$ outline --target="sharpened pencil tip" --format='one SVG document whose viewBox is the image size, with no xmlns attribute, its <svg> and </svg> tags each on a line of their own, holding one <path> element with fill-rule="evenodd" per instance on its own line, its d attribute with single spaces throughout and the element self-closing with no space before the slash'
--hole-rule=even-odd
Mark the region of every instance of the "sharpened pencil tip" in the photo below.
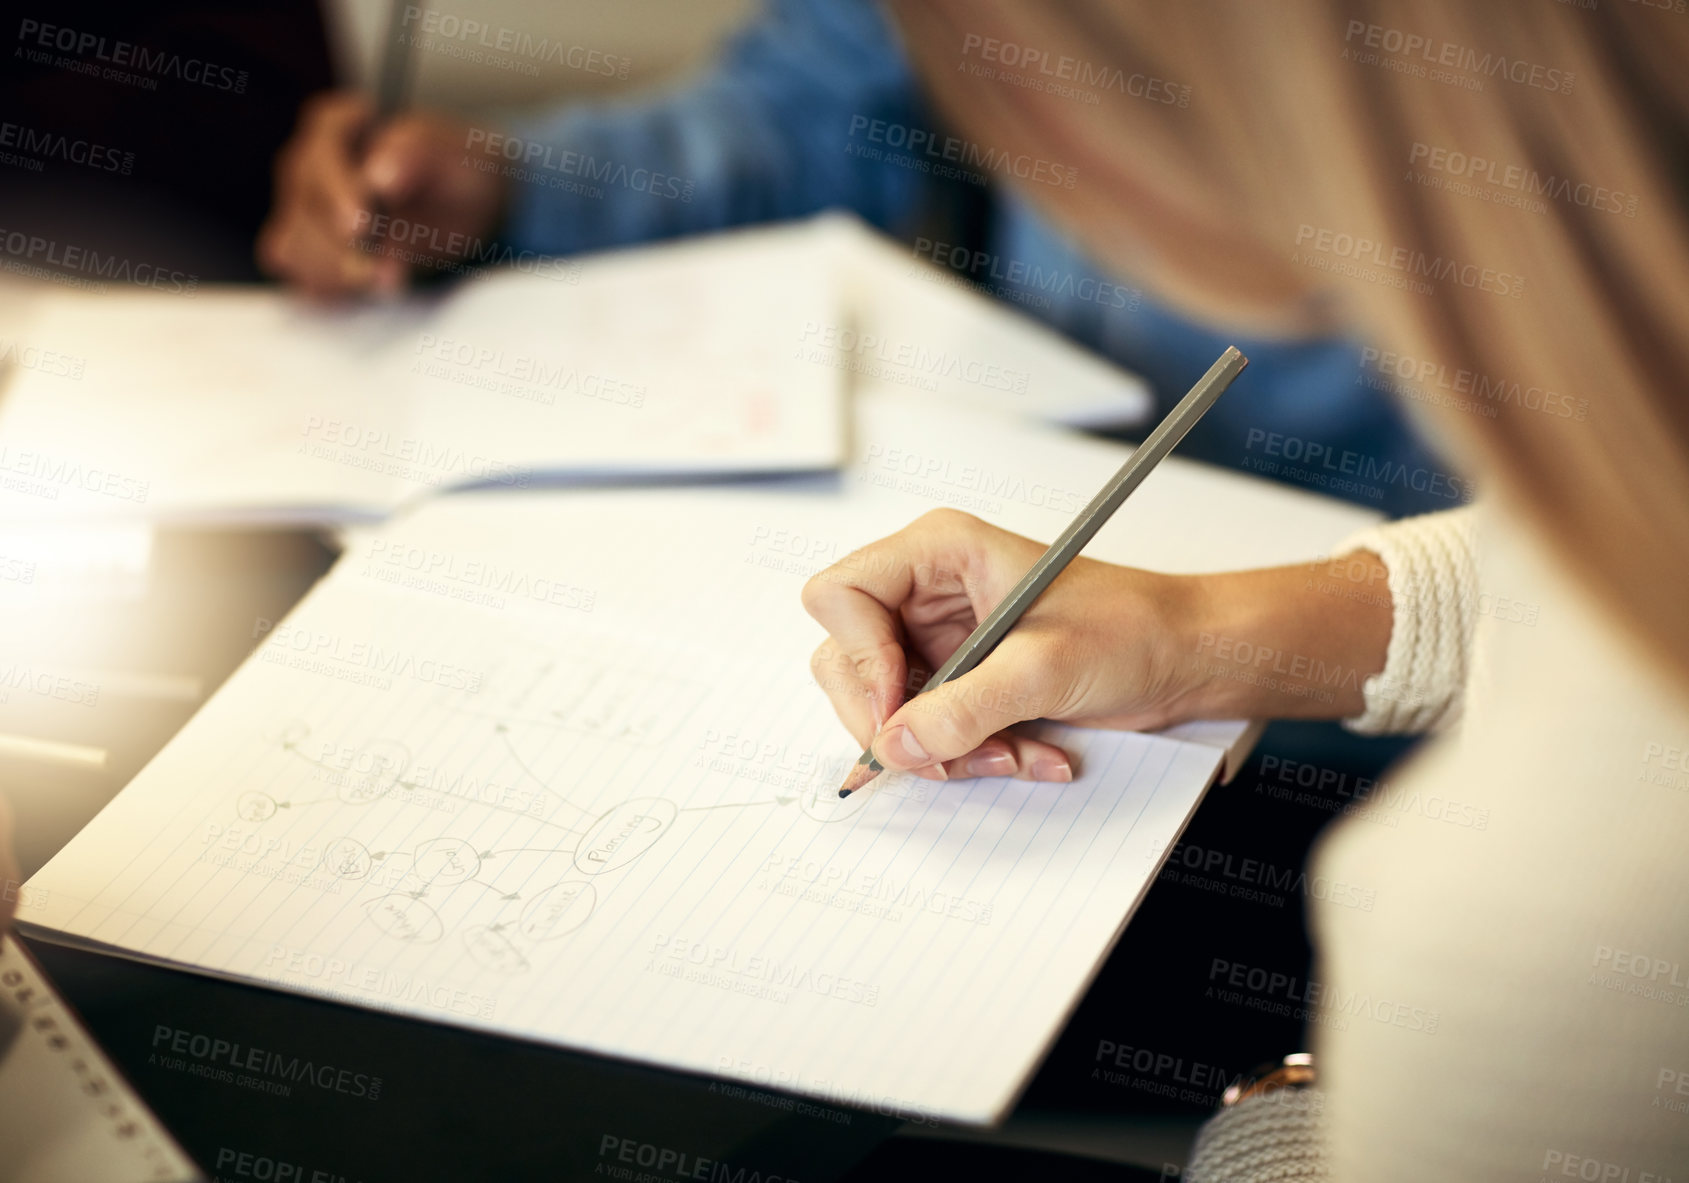
<svg viewBox="0 0 1689 1183">
<path fill-rule="evenodd" d="M 882 770 L 881 766 L 870 757 L 866 756 L 852 767 L 839 791 L 840 799 L 849 797 L 852 793 L 872 781 Z"/>
</svg>

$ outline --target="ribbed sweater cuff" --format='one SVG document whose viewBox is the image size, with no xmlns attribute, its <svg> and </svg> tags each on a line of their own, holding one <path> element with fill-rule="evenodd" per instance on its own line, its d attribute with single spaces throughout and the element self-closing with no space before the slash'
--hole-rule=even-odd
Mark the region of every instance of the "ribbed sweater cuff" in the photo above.
<svg viewBox="0 0 1689 1183">
<path fill-rule="evenodd" d="M 1324 1094 L 1317 1089 L 1280 1089 L 1250 1096 L 1231 1107 L 1221 1109 L 1200 1128 L 1184 1177 L 1187 1183 L 1316 1183 L 1329 1178 L 1325 1142 Z"/>
<path fill-rule="evenodd" d="M 1460 716 L 1468 668 L 1477 594 L 1475 551 L 1477 517 L 1474 508 L 1467 507 L 1378 525 L 1349 537 L 1334 552 L 1334 557 L 1364 549 L 1378 554 L 1388 569 L 1388 587 L 1392 598 L 1393 622 L 1384 671 L 1369 678 L 1363 687 L 1366 709 L 1362 715 L 1343 721 L 1346 728 L 1365 735 L 1430 731 L 1448 726 Z"/>
</svg>

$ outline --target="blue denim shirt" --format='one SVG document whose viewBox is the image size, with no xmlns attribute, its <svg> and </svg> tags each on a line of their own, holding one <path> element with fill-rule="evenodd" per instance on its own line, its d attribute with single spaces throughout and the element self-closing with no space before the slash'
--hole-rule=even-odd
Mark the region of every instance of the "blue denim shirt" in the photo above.
<svg viewBox="0 0 1689 1183">
<path fill-rule="evenodd" d="M 933 179 L 893 146 L 911 136 L 940 133 L 891 25 L 872 0 L 772 0 L 702 75 L 681 86 L 634 99 L 575 104 L 516 126 L 502 148 L 514 180 L 505 235 L 516 246 L 549 253 L 566 254 L 844 208 L 890 233 L 911 238 Z M 1334 339 L 1293 342 L 1256 340 L 1181 317 L 1103 271 L 1023 202 L 1005 192 L 997 194 L 986 250 L 1001 263 L 987 289 L 1148 380 L 1164 413 L 1229 343 L 1247 353 L 1252 364 L 1182 446 L 1181 453 L 1327 492 L 1395 515 L 1454 507 L 1470 496 L 1465 481 L 1454 482 L 1365 368 L 1356 342 Z M 1062 276 L 1058 290 L 1035 288 L 1020 275 Z"/>
</svg>

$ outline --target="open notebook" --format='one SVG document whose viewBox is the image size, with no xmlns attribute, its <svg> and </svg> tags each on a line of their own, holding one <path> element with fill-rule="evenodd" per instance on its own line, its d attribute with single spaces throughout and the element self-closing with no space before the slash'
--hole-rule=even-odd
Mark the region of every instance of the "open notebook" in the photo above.
<svg viewBox="0 0 1689 1183">
<path fill-rule="evenodd" d="M 892 394 L 861 398 L 854 462 L 842 475 L 708 489 L 472 493 L 435 500 L 381 530 L 354 532 L 336 569 L 282 622 L 260 622 L 255 653 L 162 753 L 33 880 L 20 921 L 35 934 L 319 996 L 697 1072 L 737 1077 L 842 1103 L 978 1123 L 1005 1115 L 1246 728 L 1225 723 L 1175 736 L 1050 729 L 1077 754 L 1078 780 L 1067 786 L 984 779 L 936 784 L 890 775 L 844 802 L 835 789 L 856 751 L 807 669 L 820 632 L 798 605 L 806 576 L 934 506 L 953 503 L 1047 542 L 1123 459 L 1126 450 L 982 412 L 964 417 Z M 1374 515 L 1256 480 L 1168 460 L 1096 539 L 1089 553 L 1187 572 L 1315 556 Z"/>
<path fill-rule="evenodd" d="M 206 288 L 195 293 L 51 294 L 36 311 L 24 343 L 65 361 L 15 369 L 0 408 L 0 516 L 221 517 L 343 521 L 378 517 L 434 491 L 481 483 L 520 487 L 543 477 L 650 477 L 829 469 L 842 460 L 844 381 L 840 369 L 797 350 L 806 325 L 835 323 L 841 315 L 828 273 L 808 267 L 815 250 L 807 228 L 789 227 L 487 272 L 432 295 L 332 309 L 313 308 L 273 288 Z"/>
<path fill-rule="evenodd" d="M 206 288 L 191 295 L 44 293 L 0 338 L 0 365 L 11 368 L 0 399 L 0 520 L 72 517 L 324 521 L 374 520 L 426 495 L 453 487 L 758 474 L 831 469 L 844 458 L 845 392 L 867 380 L 935 401 L 949 398 L 1052 419 L 1139 420 L 1149 409 L 1142 383 L 987 299 L 932 282 L 888 242 L 847 217 L 830 218 L 498 271 L 394 303 L 313 309 L 272 288 Z"/>
</svg>

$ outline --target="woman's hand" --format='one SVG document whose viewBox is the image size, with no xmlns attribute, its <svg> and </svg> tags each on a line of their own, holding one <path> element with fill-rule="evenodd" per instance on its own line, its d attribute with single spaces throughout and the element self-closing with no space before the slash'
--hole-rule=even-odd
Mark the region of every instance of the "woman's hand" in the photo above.
<svg viewBox="0 0 1689 1183">
<path fill-rule="evenodd" d="M 857 551 L 811 579 L 802 593 L 806 609 L 830 634 L 812 658 L 812 671 L 848 729 L 887 767 L 934 778 L 1013 775 L 1025 779 L 1066 782 L 1074 772 L 1062 750 L 1010 731 L 1016 723 L 1039 718 L 1112 729 L 1150 730 L 1197 718 L 1284 716 L 1334 718 L 1360 713 L 1365 677 L 1382 669 L 1392 621 L 1384 568 L 1368 551 L 1331 563 L 1207 576 L 1169 576 L 1081 558 L 1072 562 L 977 669 L 911 701 L 926 680 L 1024 575 L 1046 548 L 958 511 L 937 509 L 890 537 Z M 1312 675 L 1341 671 L 1335 689 L 1318 686 Z M 1272 676 L 1261 674 L 1263 653 L 1272 660 Z"/>
<path fill-rule="evenodd" d="M 804 591 L 804 606 L 831 634 L 812 660 L 812 669 L 847 727 L 887 768 L 914 770 L 931 777 L 1016 775 L 1027 780 L 1071 780 L 1071 764 L 1062 750 L 1006 730 L 1020 721 L 1043 718 L 1117 729 L 1153 729 L 1183 717 L 1181 704 L 1195 687 L 1181 639 L 1189 632 L 1193 581 L 1081 559 L 1072 563 L 977 669 L 912 702 L 905 703 L 1043 554 L 1044 546 L 958 511 L 938 509 L 896 534 L 858 551 L 811 579 Z"/>
</svg>

